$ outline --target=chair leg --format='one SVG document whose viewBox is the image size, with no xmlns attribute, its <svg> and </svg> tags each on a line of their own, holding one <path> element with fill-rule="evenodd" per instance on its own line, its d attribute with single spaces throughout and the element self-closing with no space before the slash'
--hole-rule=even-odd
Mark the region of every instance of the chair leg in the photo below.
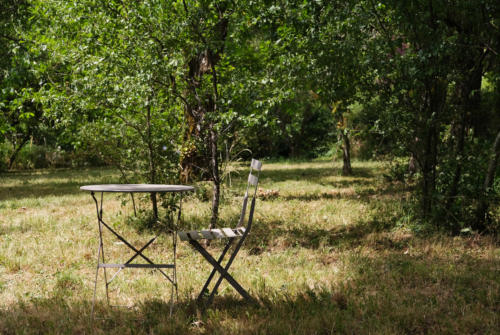
<svg viewBox="0 0 500 335">
<path fill-rule="evenodd" d="M 226 272 L 232 264 L 244 241 L 246 237 L 246 235 L 244 235 L 238 242 L 235 248 L 235 249 L 231 255 L 224 268 Z M 223 278 L 221 274 L 218 279 L 208 299 L 207 304 L 211 304 L 213 300 L 214 296 L 218 289 L 221 283 Z"/>
<path fill-rule="evenodd" d="M 204 293 L 208 290 L 208 287 L 215 274 L 218 271 L 214 268 L 211 272 L 198 296 L 197 301 L 200 302 L 203 298 Z M 218 264 L 221 264 L 227 252 L 230 248 L 234 240 L 235 239 L 230 239 L 219 257 L 217 261 Z"/>
<path fill-rule="evenodd" d="M 196 240 L 189 240 L 189 242 L 197 251 L 201 253 L 204 258 L 213 266 L 216 271 L 234 287 L 242 297 L 249 301 L 253 301 L 253 299 L 243 287 L 222 267 Z"/>
</svg>

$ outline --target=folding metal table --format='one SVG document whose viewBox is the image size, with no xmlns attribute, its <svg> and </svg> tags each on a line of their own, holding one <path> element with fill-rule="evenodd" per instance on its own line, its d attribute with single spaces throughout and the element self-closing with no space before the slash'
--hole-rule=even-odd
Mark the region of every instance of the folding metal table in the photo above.
<svg viewBox="0 0 500 335">
<path fill-rule="evenodd" d="M 99 244 L 97 258 L 97 264 L 94 288 L 91 317 L 93 321 L 99 269 L 102 268 L 104 272 L 104 277 L 106 284 L 106 298 L 109 306 L 109 297 L 108 286 L 122 269 L 127 268 L 139 268 L 156 269 L 172 284 L 170 313 L 172 313 L 174 293 L 178 295 L 176 267 L 176 258 L 177 230 L 173 229 L 173 261 L 169 264 L 157 264 L 142 253 L 156 240 L 157 235 L 140 248 L 136 248 L 124 238 L 103 220 L 103 196 L 105 192 L 126 193 L 180 193 L 179 207 L 176 226 L 178 226 L 181 218 L 182 202 L 182 193 L 195 190 L 193 186 L 179 185 L 143 184 L 105 184 L 103 185 L 88 185 L 80 187 L 81 190 L 90 191 L 96 206 L 99 231 Z M 103 227 L 110 231 L 115 237 L 126 245 L 130 249 L 134 251 L 134 255 L 128 259 L 125 263 L 117 264 L 105 263 L 103 239 Z M 106 268 L 113 268 L 117 269 L 109 281 L 107 279 Z M 142 258 L 147 263 L 131 263 L 138 257 Z M 100 202 L 96 199 L 95 192 L 101 192 Z M 172 275 L 167 275 L 163 269 L 168 269 L 172 270 Z"/>
</svg>

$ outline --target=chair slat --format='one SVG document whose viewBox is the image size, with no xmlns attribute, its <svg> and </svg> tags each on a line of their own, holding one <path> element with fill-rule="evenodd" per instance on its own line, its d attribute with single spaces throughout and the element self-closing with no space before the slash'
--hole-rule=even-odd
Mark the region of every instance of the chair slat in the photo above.
<svg viewBox="0 0 500 335">
<path fill-rule="evenodd" d="M 258 171 L 261 171 L 262 163 L 261 161 L 254 159 L 252 159 L 251 164 L 251 168 Z"/>
<path fill-rule="evenodd" d="M 199 234 L 199 232 L 197 231 L 191 231 L 187 232 L 187 233 L 190 239 L 197 240 L 203 237 Z"/>
<path fill-rule="evenodd" d="M 209 230 L 202 230 L 201 232 L 200 230 L 201 236 L 202 234 L 203 238 L 208 239 L 213 239 L 215 238 L 211 231 Z"/>
<path fill-rule="evenodd" d="M 189 238 L 187 234 L 187 232 L 183 231 L 179 232 L 178 231 L 178 235 L 181 240 L 181 241 L 185 241 L 189 240 Z"/>
<path fill-rule="evenodd" d="M 210 230 L 192 231 L 182 231 L 178 233 L 179 238 L 183 241 L 189 240 L 210 239 L 221 239 L 226 238 L 239 237 L 244 234 L 246 229 L 243 227 L 234 229 L 230 228 L 214 229 Z"/>
<path fill-rule="evenodd" d="M 212 235 L 211 239 L 225 238 L 224 234 L 222 233 L 220 229 L 212 229 L 208 230 L 203 230 L 201 231 L 206 231 L 210 232 L 211 237 Z"/>
<path fill-rule="evenodd" d="M 235 237 L 239 235 L 236 235 L 234 231 L 230 228 L 224 228 L 220 229 L 222 230 L 225 236 L 230 237 Z"/>
<path fill-rule="evenodd" d="M 212 239 L 218 239 L 225 238 L 225 236 L 221 231 L 220 229 L 214 229 L 210 230 L 211 235 L 213 236 Z"/>
<path fill-rule="evenodd" d="M 248 183 L 254 186 L 256 186 L 258 183 L 258 177 L 253 175 L 254 174 L 249 174 Z"/>
</svg>

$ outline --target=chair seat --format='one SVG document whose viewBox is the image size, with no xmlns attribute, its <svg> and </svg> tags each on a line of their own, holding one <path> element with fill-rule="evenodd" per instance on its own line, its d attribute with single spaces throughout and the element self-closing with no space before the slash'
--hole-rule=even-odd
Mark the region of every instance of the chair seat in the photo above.
<svg viewBox="0 0 500 335">
<path fill-rule="evenodd" d="M 183 241 L 191 240 L 214 239 L 234 238 L 243 236 L 245 229 L 244 227 L 240 227 L 235 229 L 231 228 L 226 228 L 206 230 L 194 231 L 183 231 L 178 233 L 179 238 Z"/>
</svg>

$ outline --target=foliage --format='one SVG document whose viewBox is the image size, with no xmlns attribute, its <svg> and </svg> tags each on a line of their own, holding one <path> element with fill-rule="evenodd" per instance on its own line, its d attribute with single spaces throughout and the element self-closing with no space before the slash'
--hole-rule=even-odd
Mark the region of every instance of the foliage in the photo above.
<svg viewBox="0 0 500 335">
<path fill-rule="evenodd" d="M 376 28 L 374 36 L 367 45 L 367 58 L 375 79 L 363 92 L 367 97 L 365 105 L 379 114 L 376 122 L 384 137 L 392 141 L 392 150 L 415 159 L 420 173 L 418 192 L 423 221 L 432 221 L 456 233 L 463 227 L 473 226 L 477 229 L 484 229 L 484 225 L 472 214 L 475 202 L 482 194 L 481 186 L 486 174 L 485 166 L 488 160 L 486 145 L 480 143 L 491 143 L 497 131 L 494 127 L 483 127 L 480 115 L 489 116 L 481 107 L 480 101 L 482 77 L 496 67 L 499 31 L 494 22 L 498 19 L 498 4 L 492 1 L 480 2 L 462 1 L 451 7 L 445 2 L 432 2 L 416 1 L 407 3 L 387 1 L 377 5 L 366 2 L 366 9 L 372 16 Z M 477 5 L 482 11 L 470 10 Z M 469 214 L 462 212 L 466 207 Z M 374 97 L 370 92 L 378 92 Z"/>
<path fill-rule="evenodd" d="M 320 156 L 330 149 L 331 143 L 335 141 L 336 135 L 334 122 L 331 116 L 331 111 L 320 104 L 311 99 L 310 94 L 305 93 L 292 99 L 285 100 L 278 105 L 266 111 L 264 117 L 259 117 L 253 125 L 242 129 L 240 136 L 241 145 L 252 148 L 252 154 L 256 157 L 303 157 L 312 158 Z"/>
<path fill-rule="evenodd" d="M 495 0 L 456 1 L 382 1 L 361 0 L 343 1 L 203 1 L 179 0 L 167 2 L 152 0 L 137 2 L 86 0 L 75 2 L 9 0 L 1 4 L 0 121 L 2 140 L 10 143 L 8 165 L 13 168 L 15 158 L 26 143 L 56 148 L 80 158 L 84 156 L 119 167 L 124 181 L 156 183 L 203 180 L 212 182 L 212 224 L 217 221 L 226 147 L 248 158 L 252 155 L 268 157 L 286 156 L 311 157 L 329 153 L 333 143 L 342 149 L 344 161 L 343 172 L 350 173 L 351 141 L 363 157 L 399 157 L 410 162 L 422 222 L 434 222 L 457 234 L 463 227 L 486 231 L 491 223 L 489 212 L 498 204 L 490 189 L 498 175 L 494 156 L 490 155 L 498 129 L 499 73 L 499 6 Z"/>
<path fill-rule="evenodd" d="M 31 4 L 26 1 L 15 1 L 7 0 L 0 5 L 0 135 L 1 133 L 0 143 L 6 141 L 10 144 L 10 149 L 8 161 L 8 169 L 12 167 L 20 150 L 30 141 L 39 144 L 46 144 L 49 137 L 51 124 L 45 116 L 38 97 L 38 92 L 46 79 L 42 71 L 36 71 L 37 63 L 45 61 L 45 54 L 43 50 L 36 50 L 30 37 L 30 33 L 33 29 L 33 22 L 29 19 Z"/>
<path fill-rule="evenodd" d="M 253 8 L 247 3 L 196 1 L 121 3 L 89 0 L 77 3 L 61 4 L 57 1 L 40 1 L 33 11 L 41 23 L 39 45 L 53 53 L 52 66 L 62 68 L 54 82 L 47 86 L 47 104 L 62 126 L 77 129 L 78 135 L 74 140 L 74 146 L 88 148 L 121 170 L 126 181 L 136 177 L 153 184 L 171 181 L 180 177 L 185 183 L 194 177 L 212 180 L 214 184 L 213 212 L 216 223 L 220 183 L 219 144 L 232 138 L 237 129 L 247 124 L 245 115 L 251 110 L 255 116 L 255 107 L 250 103 L 252 88 L 256 86 L 256 73 L 259 67 L 246 65 L 253 51 L 259 49 L 259 43 L 253 45 L 249 30 L 256 24 L 249 21 Z M 53 23 L 52 17 L 61 18 Z"/>
<path fill-rule="evenodd" d="M 8 158 L 9 146 L 4 143 L 0 143 L 0 173 L 4 172 L 7 170 L 8 166 Z"/>
<path fill-rule="evenodd" d="M 158 69 L 155 46 L 142 41 L 149 36 L 149 28 L 141 19 L 155 19 L 146 15 L 151 8 L 139 7 L 122 8 L 116 13 L 115 5 L 96 2 L 76 3 L 41 2 L 35 9 L 39 21 L 51 21 L 48 25 L 40 28 L 44 33 L 39 41 L 40 47 L 47 48 L 54 56 L 52 60 L 62 70 L 54 82 L 46 88 L 47 104 L 53 117 L 59 120 L 59 126 L 76 130 L 78 135 L 73 137 L 73 146 L 98 154 L 102 160 L 118 167 L 124 179 L 130 181 L 167 182 L 175 177 L 178 144 L 175 136 L 179 131 L 175 106 L 170 105 L 173 99 L 158 89 L 157 78 L 163 74 Z M 53 16 L 61 17 L 61 21 L 51 22 Z M 128 15 L 135 15 L 136 19 L 126 20 Z"/>
</svg>

